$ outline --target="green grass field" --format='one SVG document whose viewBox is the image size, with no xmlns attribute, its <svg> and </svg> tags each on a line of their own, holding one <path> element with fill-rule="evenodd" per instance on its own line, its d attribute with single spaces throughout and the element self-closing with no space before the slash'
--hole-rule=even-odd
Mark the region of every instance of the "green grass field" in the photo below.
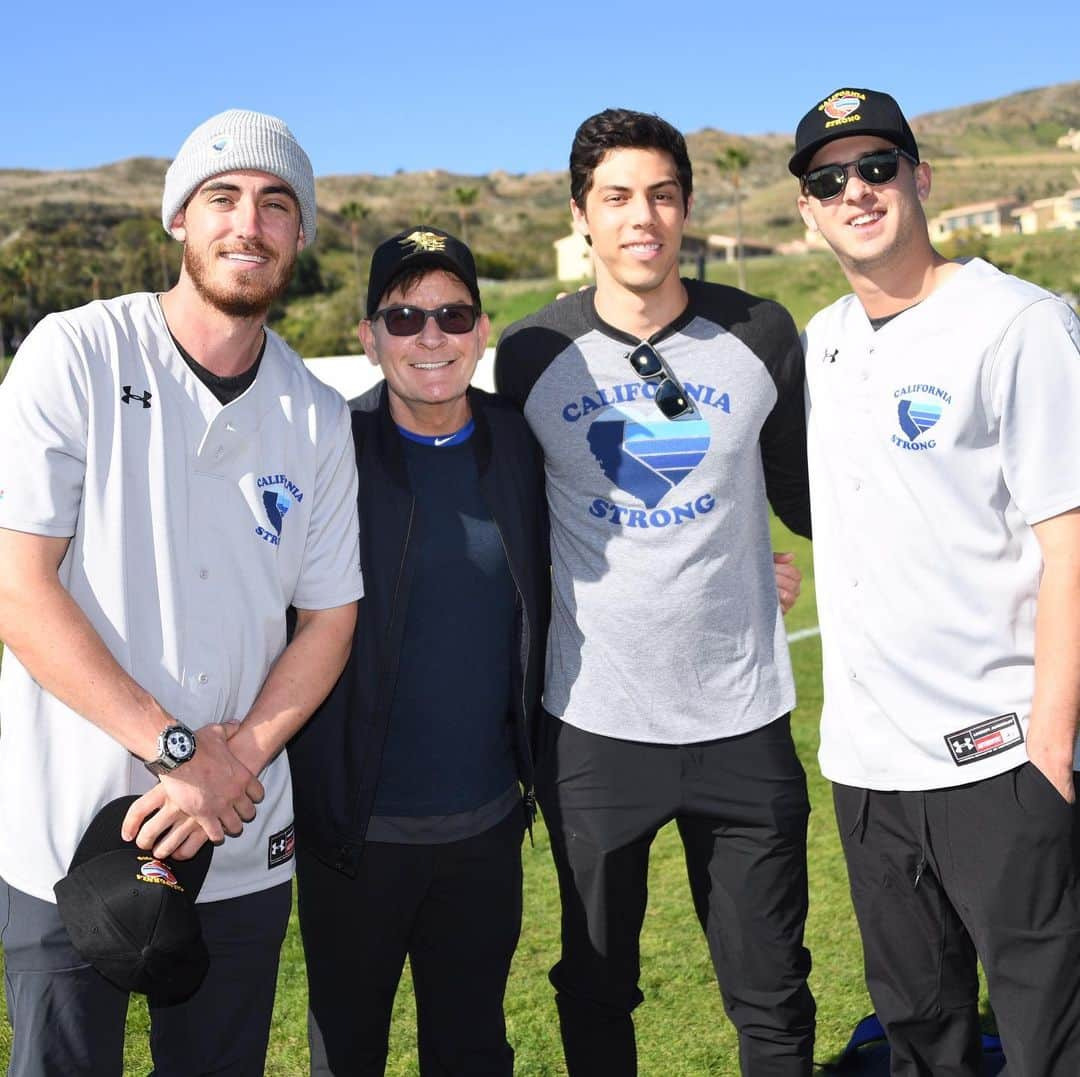
<svg viewBox="0 0 1080 1077">
<path fill-rule="evenodd" d="M 645 1077 L 689 1077 L 738 1075 L 736 1040 L 723 1011 L 705 945 L 691 906 L 679 841 L 673 825 L 662 831 L 654 845 L 650 873 L 650 900 L 642 942 L 644 1003 L 636 1013 L 641 1074 Z M 820 642 L 815 635 L 791 644 L 800 700 L 792 726 L 809 779 L 812 806 L 809 841 L 811 901 L 807 940 L 813 955 L 812 987 L 818 1003 L 818 1061 L 833 1059 L 843 1047 L 855 1023 L 872 1009 L 862 981 L 862 959 L 833 818 L 829 789 L 816 768 L 817 724 L 821 706 Z M 544 827 L 536 827 L 535 848 L 525 844 L 525 918 L 507 994 L 508 1034 L 517 1054 L 517 1073 L 526 1077 L 564 1074 L 555 1011 L 546 973 L 558 954 L 558 894 Z M 283 953 L 266 1074 L 299 1077 L 308 1071 L 305 1025 L 306 989 L 295 913 Z M 416 1074 L 415 1024 L 411 990 L 406 974 L 397 998 L 388 1073 L 397 1077 Z M 804 577 L 803 596 L 788 618 L 789 632 L 817 625 L 809 544 L 776 525 L 774 548 L 795 551 Z M 152 1069 L 146 1042 L 147 1010 L 138 996 L 129 1009 L 125 1075 L 144 1077 Z M 0 1060 L 6 1061 L 11 1039 L 6 1021 L 0 1027 Z"/>
</svg>

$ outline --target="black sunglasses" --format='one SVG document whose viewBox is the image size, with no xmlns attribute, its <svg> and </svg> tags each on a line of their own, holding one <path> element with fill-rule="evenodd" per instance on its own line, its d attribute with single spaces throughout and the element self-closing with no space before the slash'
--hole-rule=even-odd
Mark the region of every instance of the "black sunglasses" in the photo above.
<svg viewBox="0 0 1080 1077">
<path fill-rule="evenodd" d="M 854 166 L 859 176 L 865 183 L 876 186 L 886 184 L 896 178 L 899 166 L 899 158 L 903 157 L 915 164 L 919 163 L 917 159 L 902 149 L 894 148 L 870 152 L 850 161 L 825 165 L 807 172 L 802 178 L 803 191 L 820 201 L 827 201 L 842 194 L 846 186 L 850 167 Z"/>
<path fill-rule="evenodd" d="M 671 420 L 676 420 L 694 417 L 696 413 L 693 405 L 683 388 L 653 346 L 647 342 L 641 342 L 628 357 L 632 368 L 639 377 L 650 382 L 659 378 L 653 400 L 665 417 Z"/>
<path fill-rule="evenodd" d="M 441 332 L 455 335 L 467 333 L 475 327 L 479 311 L 473 305 L 459 303 L 445 305 L 432 310 L 406 305 L 392 306 L 376 310 L 369 319 L 373 323 L 381 317 L 390 335 L 401 337 L 417 335 L 423 330 L 428 318 L 434 318 Z"/>
</svg>

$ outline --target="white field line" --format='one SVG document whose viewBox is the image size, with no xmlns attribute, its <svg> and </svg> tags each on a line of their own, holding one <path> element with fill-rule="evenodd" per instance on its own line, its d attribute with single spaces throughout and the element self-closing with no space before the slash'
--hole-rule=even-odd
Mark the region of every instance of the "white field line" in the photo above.
<svg viewBox="0 0 1080 1077">
<path fill-rule="evenodd" d="M 787 639 L 788 643 L 793 643 L 820 635 L 820 626 L 812 627 L 796 631 L 788 634 Z"/>
</svg>

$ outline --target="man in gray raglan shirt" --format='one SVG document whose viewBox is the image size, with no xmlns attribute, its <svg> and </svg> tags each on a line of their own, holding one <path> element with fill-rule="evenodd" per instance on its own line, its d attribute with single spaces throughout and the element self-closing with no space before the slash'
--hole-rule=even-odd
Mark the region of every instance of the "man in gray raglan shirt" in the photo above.
<svg viewBox="0 0 1080 1077">
<path fill-rule="evenodd" d="M 510 328 L 499 343 L 496 386 L 519 404 L 545 452 L 554 591 L 544 702 L 550 717 L 540 739 L 536 785 L 550 835 L 562 893 L 562 958 L 552 971 L 570 1075 L 636 1073 L 632 1010 L 640 1003 L 638 938 L 645 910 L 649 847 L 659 828 L 675 818 L 683 841 L 695 908 L 705 931 L 726 1007 L 739 1031 L 741 1062 L 746 1073 L 810 1074 L 815 1006 L 806 982 L 811 961 L 802 941 L 807 902 L 805 777 L 793 746 L 788 717 L 796 699 L 769 546 L 768 501 L 793 531 L 809 533 L 801 347 L 791 318 L 781 307 L 734 289 L 679 279 L 679 249 L 691 198 L 691 169 L 683 136 L 658 117 L 611 109 L 583 123 L 570 154 L 574 226 L 592 242 L 597 288 L 573 294 Z"/>
</svg>

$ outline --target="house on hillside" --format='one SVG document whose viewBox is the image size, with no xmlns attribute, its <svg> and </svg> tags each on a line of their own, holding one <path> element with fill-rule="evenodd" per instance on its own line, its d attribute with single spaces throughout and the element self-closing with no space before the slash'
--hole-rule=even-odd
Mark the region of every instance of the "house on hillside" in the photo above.
<svg viewBox="0 0 1080 1077">
<path fill-rule="evenodd" d="M 556 274 L 559 281 L 568 282 L 591 280 L 595 277 L 591 248 L 582 236 L 575 231 L 553 242 L 556 253 Z M 709 252 L 709 244 L 705 238 L 683 234 L 679 263 L 695 265 L 698 276 L 703 278 L 705 260 Z"/>
<path fill-rule="evenodd" d="M 1019 230 L 1025 234 L 1033 234 L 1038 232 L 1056 230 L 1080 230 L 1080 188 L 1075 188 L 1057 196 L 1036 200 L 1013 210 L 1011 216 L 1017 221 Z"/>
<path fill-rule="evenodd" d="M 712 234 L 707 237 L 707 243 L 710 257 L 719 259 L 731 263 L 736 262 L 736 252 L 738 244 L 736 237 L 720 234 Z M 774 246 L 759 240 L 752 240 L 744 238 L 742 242 L 742 249 L 744 258 L 762 257 L 776 253 Z"/>
<path fill-rule="evenodd" d="M 586 242 L 583 236 L 575 231 L 557 240 L 553 244 L 556 254 L 556 275 L 558 280 L 568 282 L 590 279 L 594 277 L 591 248 Z"/>
<path fill-rule="evenodd" d="M 928 223 L 932 240 L 938 242 L 948 240 L 954 233 L 973 230 L 988 236 L 997 237 L 1003 234 L 1017 231 L 1017 225 L 1010 214 L 1020 203 L 1015 199 L 999 199 L 955 207 L 931 218 Z"/>
<path fill-rule="evenodd" d="M 1076 152 L 1080 152 L 1080 130 L 1074 129 L 1070 129 L 1066 134 L 1059 137 L 1056 143 L 1057 148 L 1070 149 Z"/>
<path fill-rule="evenodd" d="M 802 239 L 791 240 L 777 245 L 776 253 L 784 256 L 805 254 L 814 251 L 826 251 L 830 249 L 818 230 L 806 228 Z"/>
</svg>

